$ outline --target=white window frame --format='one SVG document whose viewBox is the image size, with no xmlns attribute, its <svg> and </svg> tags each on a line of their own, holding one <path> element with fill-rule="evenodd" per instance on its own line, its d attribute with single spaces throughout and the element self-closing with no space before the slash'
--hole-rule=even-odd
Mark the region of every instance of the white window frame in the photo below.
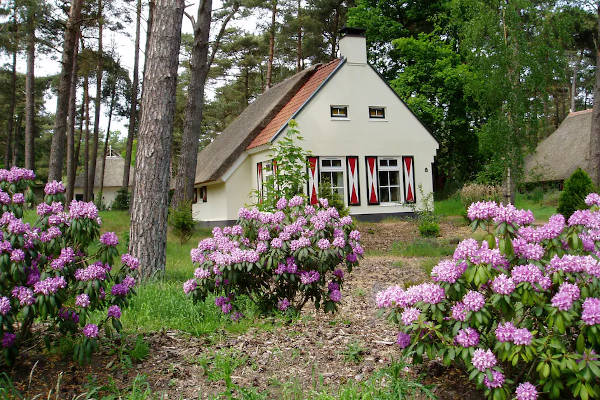
<svg viewBox="0 0 600 400">
<path fill-rule="evenodd" d="M 340 195 L 342 199 L 345 199 L 345 172 L 344 157 L 319 157 L 319 184 L 322 180 L 322 174 L 324 173 L 328 174 L 337 173 L 341 173 L 341 180 L 342 186 L 333 186 L 331 180 L 331 175 L 329 175 L 329 181 L 332 191 L 336 190 Z M 341 165 L 337 166 L 324 166 L 323 163 L 325 161 L 339 161 Z M 340 192 L 338 189 L 341 189 L 341 194 Z"/>
<path fill-rule="evenodd" d="M 387 110 L 385 106 L 369 106 L 368 109 L 369 120 L 374 121 L 386 121 L 387 119 Z M 371 116 L 371 109 L 382 110 L 382 116 Z"/>
<path fill-rule="evenodd" d="M 382 204 L 401 204 L 403 195 L 402 193 L 401 170 L 402 166 L 400 157 L 378 157 L 377 164 L 378 162 L 378 175 L 377 177 L 378 181 L 379 199 Z M 391 185 L 389 177 L 392 172 L 397 173 L 397 184 Z M 391 200 L 391 188 L 397 188 L 398 198 L 397 200 Z M 387 185 L 382 185 L 381 175 L 382 171 L 388 174 L 387 179 Z M 386 190 L 388 194 L 388 201 L 383 201 L 382 190 Z M 391 160 L 396 161 L 396 166 L 389 166 L 389 161 Z M 382 165 L 382 161 L 386 161 L 388 165 Z"/>
<path fill-rule="evenodd" d="M 349 106 L 347 105 L 337 104 L 333 104 L 331 105 L 330 106 L 330 116 L 332 120 L 348 120 L 349 118 Z M 346 114 L 345 116 L 341 115 L 334 115 L 333 110 L 334 112 L 334 108 L 345 108 L 346 110 Z"/>
</svg>

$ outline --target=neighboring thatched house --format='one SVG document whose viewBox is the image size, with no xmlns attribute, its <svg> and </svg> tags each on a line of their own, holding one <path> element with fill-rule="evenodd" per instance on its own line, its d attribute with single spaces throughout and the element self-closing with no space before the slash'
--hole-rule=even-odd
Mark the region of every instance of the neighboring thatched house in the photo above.
<svg viewBox="0 0 600 400">
<path fill-rule="evenodd" d="M 102 198 L 103 203 L 106 207 L 110 208 L 116 196 L 117 192 L 122 186 L 125 160 L 119 155 L 115 153 L 111 149 L 107 155 L 106 160 Z M 84 174 L 82 173 L 76 177 L 74 188 L 75 200 L 83 200 L 83 194 L 85 182 Z M 102 159 L 98 157 L 96 164 L 96 170 L 94 184 L 94 198 L 100 190 L 100 185 L 101 167 Z M 133 167 L 131 170 L 133 177 Z"/>
<path fill-rule="evenodd" d="M 535 152 L 525 159 L 525 182 L 563 182 L 579 167 L 589 173 L 590 169 L 590 162 L 589 149 L 592 113 L 592 109 L 582 111 L 572 112 L 565 118 L 556 131 L 539 143 Z"/>
<path fill-rule="evenodd" d="M 345 28 L 339 44 L 341 57 L 326 64 L 318 64 L 298 73 L 268 90 L 254 101 L 209 145 L 199 154 L 195 180 L 196 193 L 193 209 L 193 218 L 211 224 L 223 224 L 236 220 L 240 207 L 258 201 L 265 195 L 263 185 L 277 167 L 273 162 L 272 147 L 285 134 L 290 120 L 295 119 L 304 140 L 299 144 L 314 155 L 308 158 L 308 182 L 305 192 L 311 203 L 316 203 L 320 182 L 328 182 L 334 192 L 339 193 L 353 215 L 375 219 L 412 212 L 414 203 L 420 200 L 419 186 L 426 195 L 432 191 L 432 164 L 439 145 L 433 136 L 367 61 L 367 47 L 363 29 Z M 254 190 L 259 193 L 259 198 L 251 198 L 250 193 Z"/>
</svg>

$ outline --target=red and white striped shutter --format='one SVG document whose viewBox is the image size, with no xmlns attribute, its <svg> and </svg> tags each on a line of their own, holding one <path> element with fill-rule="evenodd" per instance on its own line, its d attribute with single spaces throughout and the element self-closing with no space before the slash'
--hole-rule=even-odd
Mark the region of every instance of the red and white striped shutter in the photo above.
<svg viewBox="0 0 600 400">
<path fill-rule="evenodd" d="M 257 165 L 257 181 L 258 201 L 260 203 L 262 203 L 263 199 L 263 177 L 262 162 L 258 162 Z"/>
<path fill-rule="evenodd" d="M 360 205 L 360 200 L 358 162 L 358 156 L 347 156 L 347 166 L 348 188 L 348 205 L 352 206 L 356 206 Z"/>
<path fill-rule="evenodd" d="M 311 204 L 317 204 L 318 202 L 318 157 L 308 157 L 308 179 L 307 194 L 309 198 Z"/>
<path fill-rule="evenodd" d="M 378 187 L 377 162 L 377 157 L 371 156 L 365 156 L 366 163 L 367 177 L 367 199 L 369 205 L 375 205 L 379 204 Z"/>
<path fill-rule="evenodd" d="M 415 203 L 416 201 L 415 185 L 414 162 L 414 156 L 402 156 L 403 171 L 404 191 L 404 198 L 406 203 Z"/>
</svg>

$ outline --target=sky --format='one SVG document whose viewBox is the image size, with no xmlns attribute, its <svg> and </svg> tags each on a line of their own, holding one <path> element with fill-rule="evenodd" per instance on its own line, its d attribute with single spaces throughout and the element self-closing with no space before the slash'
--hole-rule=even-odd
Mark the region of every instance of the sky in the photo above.
<svg viewBox="0 0 600 400">
<path fill-rule="evenodd" d="M 134 52 L 136 5 L 134 1 L 129 4 L 125 4 L 129 11 L 132 20 L 121 33 L 105 30 L 103 37 L 105 51 L 109 51 L 113 47 L 120 60 L 122 66 L 128 70 L 131 78 L 134 64 Z M 37 54 L 35 69 L 36 76 L 45 76 L 60 73 L 60 65 L 59 61 L 61 56 L 57 51 L 47 55 Z M 259 20 L 264 19 L 265 15 L 254 15 L 242 20 L 234 20 L 228 25 L 241 28 L 249 32 L 256 32 Z M 144 6 L 142 13 L 140 47 L 140 83 L 142 78 L 141 74 L 143 66 L 147 21 L 147 0 L 143 0 Z M 127 134 L 127 118 L 112 117 L 111 132 L 120 131 L 122 137 Z M 56 96 L 47 94 L 45 100 L 46 113 L 54 113 L 56 109 Z M 186 12 L 195 17 L 197 13 L 198 0 L 186 1 Z M 182 26 L 182 33 L 193 33 L 192 24 L 184 14 Z M 26 60 L 24 54 L 17 59 L 17 70 L 22 73 L 26 73 Z M 100 129 L 104 130 L 107 124 L 106 107 L 103 103 L 101 112 Z M 206 88 L 206 95 L 209 99 L 213 97 L 217 86 L 213 85 Z M 0 54 L 0 63 L 5 64 L 10 63 L 10 57 L 5 54 Z M 213 5 L 213 10 L 220 8 L 222 4 L 220 0 L 214 0 Z M 90 87 L 90 96 L 95 96 L 95 86 L 93 83 Z M 220 23 L 212 26 L 212 31 L 218 30 Z M 82 90 L 78 90 L 78 102 L 80 99 Z M 93 113 L 93 106 L 89 112 Z M 1 3 L 7 0 L 0 0 Z M 89 34 L 94 35 L 95 31 Z"/>
</svg>

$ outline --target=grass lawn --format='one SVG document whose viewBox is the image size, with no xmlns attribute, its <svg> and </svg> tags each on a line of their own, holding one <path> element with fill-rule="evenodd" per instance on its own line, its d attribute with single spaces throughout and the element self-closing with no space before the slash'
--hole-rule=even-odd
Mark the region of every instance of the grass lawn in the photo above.
<svg viewBox="0 0 600 400">
<path fill-rule="evenodd" d="M 520 209 L 528 209 L 532 211 L 535 217 L 538 222 L 543 222 L 547 221 L 549 217 L 556 213 L 556 204 L 552 201 L 535 201 L 527 198 L 526 194 L 517 193 L 515 201 L 515 206 Z M 461 216 L 465 213 L 465 209 L 462 204 L 459 197 L 455 195 L 447 199 L 435 201 L 435 214 L 440 217 L 455 216 Z"/>
</svg>

